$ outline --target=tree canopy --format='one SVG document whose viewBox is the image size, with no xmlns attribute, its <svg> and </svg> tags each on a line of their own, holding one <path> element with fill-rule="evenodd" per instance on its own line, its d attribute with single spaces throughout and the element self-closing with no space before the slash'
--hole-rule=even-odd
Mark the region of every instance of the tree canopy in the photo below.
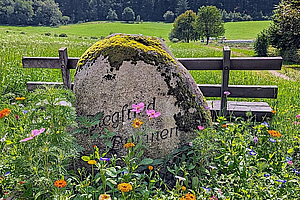
<svg viewBox="0 0 300 200">
<path fill-rule="evenodd" d="M 122 20 L 122 15 L 124 8 L 128 7 L 132 9 L 136 16 L 140 14 L 140 19 L 144 21 L 164 21 L 164 14 L 168 11 L 174 12 L 176 18 L 177 17 L 188 9 L 190 9 L 197 13 L 198 7 L 212 5 L 222 10 L 226 10 L 227 14 L 224 11 L 224 17 L 228 20 L 245 20 L 250 19 L 261 20 L 265 16 L 271 16 L 274 6 L 278 4 L 281 0 L 195 0 L 144 0 L 142 1 L 136 0 L 57 0 L 0 0 L 0 24 L 23 25 L 54 25 L 59 21 L 61 21 L 60 15 L 70 17 L 63 19 L 70 19 L 71 24 L 72 23 L 101 20 L 106 20 L 108 15 L 109 9 L 114 10 L 119 20 Z M 64 24 L 66 20 L 63 21 Z"/>
<path fill-rule="evenodd" d="M 171 38 L 176 38 L 180 40 L 183 40 L 188 43 L 191 40 L 198 40 L 199 38 L 198 32 L 197 32 L 195 28 L 196 16 L 196 12 L 195 14 L 192 10 L 188 10 L 175 19 L 175 21 L 173 25 L 173 29 L 171 30 L 170 37 L 171 41 L 173 39 Z"/>
<path fill-rule="evenodd" d="M 225 30 L 224 25 L 222 20 L 222 16 L 219 10 L 214 6 L 203 6 L 198 10 L 197 17 L 196 28 L 199 33 L 201 37 L 206 37 L 206 41 L 208 45 L 209 41 L 209 37 L 217 37 L 224 34 Z"/>
</svg>

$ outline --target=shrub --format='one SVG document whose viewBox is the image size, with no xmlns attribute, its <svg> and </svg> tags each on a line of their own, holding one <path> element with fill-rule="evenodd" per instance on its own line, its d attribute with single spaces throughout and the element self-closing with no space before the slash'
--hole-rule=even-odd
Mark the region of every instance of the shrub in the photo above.
<svg viewBox="0 0 300 200">
<path fill-rule="evenodd" d="M 255 52 L 257 55 L 258 56 L 267 56 L 268 49 L 269 43 L 269 41 L 268 30 L 264 29 L 264 30 L 260 32 L 257 36 L 257 37 L 254 42 L 254 48 Z"/>
<path fill-rule="evenodd" d="M 50 36 L 52 34 L 48 32 L 44 34 L 46 35 L 44 36 Z"/>
<path fill-rule="evenodd" d="M 62 33 L 58 36 L 61 37 L 67 37 L 67 34 L 63 33 Z"/>
<path fill-rule="evenodd" d="M 175 38 L 174 38 L 170 41 L 174 43 L 180 42 L 179 41 L 179 39 Z"/>
</svg>

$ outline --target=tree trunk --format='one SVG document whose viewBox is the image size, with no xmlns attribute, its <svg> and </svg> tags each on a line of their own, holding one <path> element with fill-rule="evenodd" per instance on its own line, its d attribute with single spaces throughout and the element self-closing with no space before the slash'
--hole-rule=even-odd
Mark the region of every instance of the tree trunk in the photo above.
<svg viewBox="0 0 300 200">
<path fill-rule="evenodd" d="M 209 37 L 207 37 L 206 45 L 210 44 L 209 43 Z"/>
</svg>

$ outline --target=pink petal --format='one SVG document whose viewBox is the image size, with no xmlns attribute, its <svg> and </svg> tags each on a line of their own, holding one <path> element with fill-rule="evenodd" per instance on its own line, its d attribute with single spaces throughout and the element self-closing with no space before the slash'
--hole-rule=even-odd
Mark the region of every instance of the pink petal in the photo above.
<svg viewBox="0 0 300 200">
<path fill-rule="evenodd" d="M 36 129 L 34 130 L 32 130 L 31 134 L 34 138 L 35 136 L 40 134 L 40 130 Z"/>
<path fill-rule="evenodd" d="M 45 130 L 45 128 L 41 128 L 40 131 L 40 133 L 43 133 Z"/>
<path fill-rule="evenodd" d="M 155 118 L 160 116 L 162 114 L 160 112 L 156 112 L 154 115 Z"/>
<path fill-rule="evenodd" d="M 33 139 L 33 137 L 30 137 L 26 138 L 22 140 L 19 141 L 22 142 L 23 142 Z"/>
<path fill-rule="evenodd" d="M 296 118 L 300 119 L 300 114 L 299 114 L 295 116 L 297 117 Z"/>
<path fill-rule="evenodd" d="M 199 125 L 198 128 L 200 130 L 204 130 L 205 127 Z"/>
</svg>

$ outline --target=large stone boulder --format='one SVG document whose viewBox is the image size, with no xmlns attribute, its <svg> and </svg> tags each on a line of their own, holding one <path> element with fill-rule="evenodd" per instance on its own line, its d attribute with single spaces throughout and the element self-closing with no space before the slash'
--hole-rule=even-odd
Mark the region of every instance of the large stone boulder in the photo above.
<svg viewBox="0 0 300 200">
<path fill-rule="evenodd" d="M 112 144 L 110 152 L 118 155 L 122 155 L 124 145 L 136 130 L 143 130 L 143 134 L 140 138 L 148 148 L 145 151 L 147 157 L 156 158 L 161 158 L 172 152 L 175 149 L 187 144 L 198 135 L 195 132 L 198 125 L 207 126 L 211 123 L 210 111 L 206 109 L 207 105 L 201 92 L 193 79 L 189 73 L 174 57 L 167 48 L 164 42 L 159 38 L 137 35 L 113 34 L 96 43 L 83 54 L 78 63 L 75 76 L 74 90 L 77 101 L 76 109 L 79 116 L 93 116 L 100 112 L 104 112 L 99 124 L 93 128 L 92 133 L 105 134 L 104 128 L 117 134 L 110 139 Z M 85 148 L 86 152 L 91 152 L 95 144 L 101 149 L 105 148 L 104 142 L 99 138 L 95 140 L 90 140 L 84 135 L 77 135 L 78 143 Z M 154 110 L 161 113 L 161 115 L 150 120 L 145 110 Z M 142 112 L 134 112 L 138 104 L 141 108 L 142 102 L 144 105 Z M 142 121 L 137 123 L 132 122 L 137 118 Z"/>
</svg>

